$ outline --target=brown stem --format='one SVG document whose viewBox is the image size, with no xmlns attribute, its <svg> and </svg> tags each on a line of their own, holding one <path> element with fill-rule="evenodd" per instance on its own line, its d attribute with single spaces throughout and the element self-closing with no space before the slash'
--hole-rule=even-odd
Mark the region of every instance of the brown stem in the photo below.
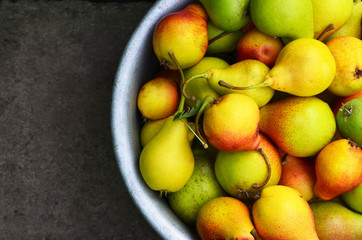
<svg viewBox="0 0 362 240">
<path fill-rule="evenodd" d="M 264 159 L 267 166 L 268 175 L 267 176 L 263 183 L 258 184 L 256 183 L 252 185 L 252 187 L 258 189 L 256 188 L 261 188 L 265 186 L 268 182 L 270 180 L 271 174 L 271 166 L 269 160 L 267 156 L 264 152 L 260 146 L 257 150 L 257 151 L 261 153 Z"/>
<path fill-rule="evenodd" d="M 218 84 L 223 87 L 234 90 L 247 90 L 256 88 L 265 87 L 271 86 L 273 84 L 273 80 L 271 78 L 267 78 L 262 82 L 258 84 L 244 87 L 240 87 L 231 85 L 227 83 L 222 80 L 219 81 Z"/>
<path fill-rule="evenodd" d="M 250 233 L 252 234 L 255 240 L 262 240 L 262 239 L 259 235 L 255 228 L 253 228 Z"/>
<path fill-rule="evenodd" d="M 334 24 L 329 24 L 320 34 L 316 39 L 317 40 L 321 40 L 324 35 L 328 32 L 334 29 L 335 28 Z"/>
<path fill-rule="evenodd" d="M 231 33 L 232 32 L 222 32 L 222 33 L 213 38 L 208 41 L 208 45 L 212 44 L 212 43 L 221 38 Z"/>
</svg>

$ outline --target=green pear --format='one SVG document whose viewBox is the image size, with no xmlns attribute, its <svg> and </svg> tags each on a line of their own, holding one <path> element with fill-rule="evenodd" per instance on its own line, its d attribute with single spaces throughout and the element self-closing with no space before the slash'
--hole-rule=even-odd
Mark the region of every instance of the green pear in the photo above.
<svg viewBox="0 0 362 240">
<path fill-rule="evenodd" d="M 243 36 L 243 32 L 240 30 L 230 32 L 226 32 L 223 30 L 215 26 L 215 24 L 209 20 L 207 25 L 208 29 L 209 42 L 208 46 L 207 51 L 206 53 L 210 55 L 221 53 L 230 53 L 234 51 L 241 37 Z"/>
<path fill-rule="evenodd" d="M 312 0 L 313 5 L 314 27 L 314 38 L 322 41 L 342 27 L 347 21 L 350 17 L 352 13 L 353 4 L 353 0 Z"/>
<path fill-rule="evenodd" d="M 343 26 L 335 32 L 330 35 L 330 36 L 323 40 L 326 43 L 330 40 L 337 37 L 342 36 L 352 36 L 361 39 L 361 33 L 362 27 L 361 29 L 362 11 L 362 1 L 360 0 L 354 0 L 352 12 L 351 16 Z"/>
<path fill-rule="evenodd" d="M 355 142 L 362 148 L 362 96 L 357 98 L 353 99 L 342 105 L 337 114 L 336 119 L 338 130 L 342 137 L 351 139 Z"/>
<path fill-rule="evenodd" d="M 250 18 L 248 15 L 248 11 L 250 0 L 222 0 L 224 1 L 216 0 L 199 0 L 204 7 L 209 17 L 214 24 L 219 28 L 225 31 L 235 31 L 239 30 L 243 27 L 249 22 Z"/>
<path fill-rule="evenodd" d="M 314 34 L 313 21 L 313 6 L 311 0 L 281 0 L 277 1 L 273 0 L 251 0 L 250 5 L 250 12 L 251 18 L 255 26 L 261 31 L 273 37 L 281 37 L 283 42 L 286 43 L 299 38 L 313 38 Z"/>
<path fill-rule="evenodd" d="M 316 155 L 319 151 L 331 141 L 336 131 L 336 123 L 333 113 L 328 104 L 316 97 L 303 97 L 291 96 L 268 104 L 260 108 L 260 122 L 259 127 L 260 131 L 270 137 L 279 148 L 286 153 L 298 157 L 308 157 Z"/>
<path fill-rule="evenodd" d="M 341 195 L 342 198 L 348 207 L 349 207 L 353 210 L 362 214 L 362 183 L 354 189 L 348 192 Z"/>
<path fill-rule="evenodd" d="M 217 180 L 214 171 L 214 159 L 209 156 L 205 149 L 197 148 L 193 150 L 195 161 L 195 165 L 193 173 L 191 177 L 183 188 L 176 192 L 170 193 L 168 195 L 168 202 L 171 208 L 181 220 L 190 225 L 194 225 L 199 211 L 203 204 L 212 199 L 221 196 L 225 196 L 227 195 L 223 189 L 222 189 Z"/>
<path fill-rule="evenodd" d="M 166 118 L 168 119 L 157 133 L 146 145 L 140 154 L 139 165 L 142 177 L 148 186 L 153 190 L 160 191 L 161 193 L 168 192 L 174 192 L 179 190 L 184 186 L 191 176 L 194 168 L 194 157 L 191 148 L 188 135 L 189 129 L 183 120 L 174 120 L 174 116 Z"/>
<path fill-rule="evenodd" d="M 320 240 L 344 239 L 353 240 L 358 240 L 362 239 L 362 215 L 352 211 L 336 201 L 331 200 L 329 201 L 319 201 L 311 203 L 310 206 L 313 212 L 316 230 Z"/>
</svg>

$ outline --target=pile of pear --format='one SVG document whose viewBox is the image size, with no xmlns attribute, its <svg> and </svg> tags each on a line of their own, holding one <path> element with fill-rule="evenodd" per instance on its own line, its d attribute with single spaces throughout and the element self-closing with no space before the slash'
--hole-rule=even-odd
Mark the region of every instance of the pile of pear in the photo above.
<svg viewBox="0 0 362 240">
<path fill-rule="evenodd" d="M 167 200 L 170 207 L 183 223 L 195 229 L 201 239 L 309 239 L 362 239 L 362 45 L 361 34 L 362 2 L 358 0 L 200 0 L 188 4 L 182 9 L 162 17 L 154 28 L 152 41 L 154 53 L 161 66 L 141 87 L 136 100 L 142 123 L 140 134 L 141 151 L 139 158 L 139 167 L 142 179 L 148 187 Z"/>
</svg>

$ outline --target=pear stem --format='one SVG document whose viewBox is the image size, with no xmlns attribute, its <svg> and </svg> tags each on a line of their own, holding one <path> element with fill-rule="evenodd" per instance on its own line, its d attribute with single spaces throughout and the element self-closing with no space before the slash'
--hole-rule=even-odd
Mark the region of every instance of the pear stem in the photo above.
<svg viewBox="0 0 362 240">
<path fill-rule="evenodd" d="M 208 147 L 206 139 L 203 138 L 201 133 L 200 132 L 199 125 L 199 121 L 202 114 L 206 108 L 209 104 L 210 103 L 214 101 L 214 98 L 207 96 L 204 100 L 202 105 L 197 114 L 195 120 L 195 129 L 197 134 L 200 138 L 204 140 L 205 144 L 203 144 L 203 146 L 206 150 Z"/>
<path fill-rule="evenodd" d="M 196 137 L 201 143 L 205 149 L 209 147 L 208 146 L 206 142 L 204 142 L 204 140 L 199 137 L 195 132 L 184 119 L 179 119 L 184 122 L 189 129 Z"/>
<path fill-rule="evenodd" d="M 262 240 L 262 239 L 259 235 L 255 228 L 253 228 L 250 233 L 251 233 L 251 234 L 254 238 L 256 240 Z"/>
<path fill-rule="evenodd" d="M 264 152 L 260 146 L 257 150 L 257 151 L 261 153 L 264 159 L 267 166 L 268 175 L 267 176 L 263 183 L 258 184 L 256 183 L 252 185 L 252 187 L 258 189 L 256 188 L 261 188 L 265 186 L 269 181 L 271 176 L 271 167 L 270 162 L 267 156 Z"/>
<path fill-rule="evenodd" d="M 212 43 L 221 38 L 231 33 L 230 31 L 226 31 L 224 32 L 223 32 L 215 37 L 211 39 L 208 41 L 208 45 L 212 44 Z"/>
<path fill-rule="evenodd" d="M 202 73 L 204 74 L 198 74 L 191 77 L 187 80 L 181 85 L 181 89 L 182 95 L 188 99 L 188 100 L 192 101 L 196 101 L 196 98 L 194 96 L 187 94 L 186 89 L 187 84 L 191 81 L 198 78 L 203 78 L 208 79 L 208 74 L 206 73 Z"/>
<path fill-rule="evenodd" d="M 177 60 L 177 59 L 174 54 L 172 50 L 171 52 L 170 50 L 169 55 L 174 62 L 180 72 L 181 78 L 180 85 L 180 89 L 184 84 L 185 80 L 184 78 L 184 74 L 182 69 Z M 180 97 L 180 102 L 177 111 L 177 113 L 183 111 L 185 102 L 185 97 L 182 93 Z"/>
<path fill-rule="evenodd" d="M 320 34 L 316 39 L 317 40 L 321 40 L 324 35 L 328 32 L 334 29 L 335 28 L 334 24 L 329 24 Z"/>
<path fill-rule="evenodd" d="M 272 85 L 273 84 L 273 80 L 270 78 L 268 78 L 261 83 L 254 85 L 243 87 L 239 87 L 231 85 L 227 83 L 222 80 L 219 81 L 218 84 L 223 87 L 234 90 L 246 90 L 258 88 L 263 87 L 267 87 Z"/>
</svg>

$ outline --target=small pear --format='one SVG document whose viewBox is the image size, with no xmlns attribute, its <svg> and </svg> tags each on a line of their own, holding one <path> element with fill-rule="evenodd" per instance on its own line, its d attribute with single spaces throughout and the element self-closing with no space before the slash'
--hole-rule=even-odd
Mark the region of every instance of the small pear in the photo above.
<svg viewBox="0 0 362 240">
<path fill-rule="evenodd" d="M 261 192 L 261 196 L 254 204 L 252 208 L 252 215 L 255 227 L 258 233 L 262 239 L 275 240 L 283 239 L 284 240 L 318 240 L 318 238 L 314 224 L 313 214 L 307 201 L 303 198 L 299 192 L 292 188 L 280 185 L 274 185 L 264 188 Z"/>
<path fill-rule="evenodd" d="M 341 36 L 352 36 L 361 39 L 361 30 L 362 10 L 362 1 L 360 0 L 354 0 L 353 5 L 352 13 L 350 17 L 347 21 L 342 27 L 325 39 L 323 41 L 326 43 L 334 38 Z"/>
<path fill-rule="evenodd" d="M 209 143 L 219 150 L 224 151 L 230 151 L 253 150 L 259 146 L 260 138 L 258 129 L 259 121 L 259 108 L 253 99 L 243 94 L 231 93 L 216 99 L 206 107 L 203 120 L 203 130 Z"/>
<path fill-rule="evenodd" d="M 139 164 L 141 174 L 147 185 L 152 189 L 161 192 L 174 192 L 179 190 L 184 186 L 191 176 L 194 168 L 194 157 L 191 148 L 188 136 L 189 129 L 183 121 L 179 120 L 173 120 L 175 116 L 170 116 L 158 132 L 146 145 L 143 149 L 140 155 Z"/>
<path fill-rule="evenodd" d="M 362 214 L 362 183 L 352 190 L 345 193 L 341 195 L 342 198 L 348 207 L 354 211 L 358 212 L 358 213 Z"/>
<path fill-rule="evenodd" d="M 250 12 L 251 18 L 255 26 L 261 31 L 273 37 L 281 37 L 285 44 L 293 40 L 301 38 L 313 38 L 314 33 L 313 22 L 313 6 L 311 0 L 281 0 L 277 1 L 273 0 L 251 0 L 250 5 Z"/>
<path fill-rule="evenodd" d="M 201 4 L 203 5 L 206 10 L 208 15 L 213 23 L 219 28 L 225 31 L 238 31 L 248 23 L 250 19 L 248 12 L 250 0 L 226 0 L 222 1 L 216 0 L 200 0 Z"/>
<path fill-rule="evenodd" d="M 284 152 L 293 156 L 300 157 L 308 157 L 316 155 L 319 151 L 331 141 L 336 131 L 336 123 L 333 113 L 328 104 L 324 102 L 316 97 L 303 97 L 291 96 L 280 100 L 272 102 L 260 108 L 260 131 L 270 137 L 275 144 Z"/>
<path fill-rule="evenodd" d="M 197 148 L 193 148 L 193 150 L 195 161 L 195 166 L 191 177 L 182 189 L 176 192 L 170 193 L 167 196 L 168 202 L 172 210 L 186 223 L 190 225 L 195 225 L 197 216 L 203 204 L 214 198 L 227 195 L 217 181 L 214 171 L 214 159 L 207 153 L 205 149 Z"/>
<path fill-rule="evenodd" d="M 202 59 L 206 53 L 208 44 L 208 38 L 207 21 L 208 17 L 206 12 L 202 6 L 198 4 L 193 3 L 188 5 L 183 9 L 177 12 L 171 13 L 162 18 L 157 24 L 154 30 L 153 39 L 153 48 L 156 55 L 161 64 L 170 69 L 174 70 L 178 69 L 176 65 L 169 55 L 169 52 L 172 51 L 177 59 L 180 66 L 183 69 L 193 66 Z"/>
<path fill-rule="evenodd" d="M 322 41 L 342 27 L 352 15 L 353 4 L 353 0 L 312 0 L 313 8 L 314 30 L 314 38 Z M 332 26 L 330 30 L 329 31 L 329 26 Z"/>
<path fill-rule="evenodd" d="M 315 226 L 318 236 L 320 240 L 332 240 L 339 239 L 358 240 L 362 239 L 362 215 L 352 211 L 347 208 L 340 203 L 331 200 L 329 201 L 317 201 L 310 204 L 314 216 Z"/>
<path fill-rule="evenodd" d="M 347 192 L 357 187 L 362 181 L 362 149 L 357 144 L 350 140 L 346 139 L 340 139 L 331 142 L 320 151 L 317 156 L 315 165 L 316 177 L 316 182 L 314 190 L 316 196 L 323 200 L 328 200 Z"/>
<path fill-rule="evenodd" d="M 165 122 L 166 122 L 167 118 L 162 118 L 164 119 L 154 120 L 149 120 L 144 123 L 144 124 L 141 128 L 140 134 L 140 138 L 141 146 L 143 147 L 151 140 L 153 136 L 155 136 L 157 132 L 161 129 Z"/>
<path fill-rule="evenodd" d="M 253 224 L 250 218 L 250 212 L 247 206 L 241 201 L 235 198 L 224 196 L 226 197 L 217 197 L 205 203 L 200 210 L 197 219 L 196 226 L 199 237 L 203 240 L 222 239 L 233 239 L 254 240 L 254 236 L 250 233 L 254 228 Z"/>
</svg>

